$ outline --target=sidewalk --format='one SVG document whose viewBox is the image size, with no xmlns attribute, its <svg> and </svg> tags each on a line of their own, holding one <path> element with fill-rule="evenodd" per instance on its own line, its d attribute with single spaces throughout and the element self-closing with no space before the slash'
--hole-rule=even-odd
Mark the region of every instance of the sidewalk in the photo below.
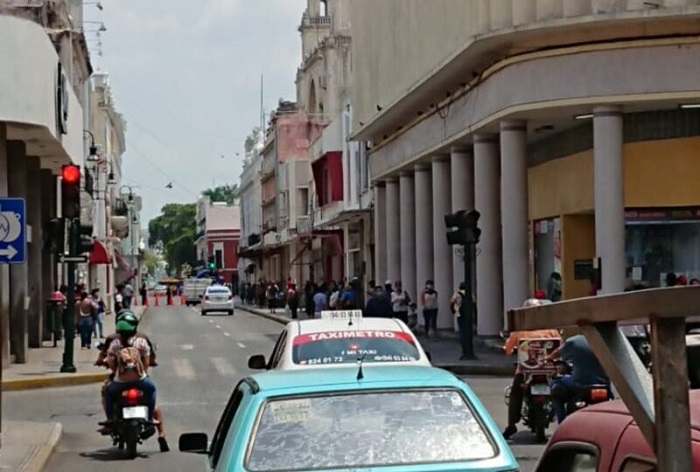
<svg viewBox="0 0 700 472">
<path fill-rule="evenodd" d="M 474 343 L 475 352 L 477 359 L 473 360 L 460 360 L 461 350 L 457 333 L 450 330 L 440 330 L 436 338 L 425 339 L 421 328 L 417 336 L 425 350 L 429 352 L 432 359 L 432 363 L 437 367 L 445 369 L 459 375 L 481 375 L 512 376 L 514 371 L 513 358 L 504 355 L 501 348 L 504 343 L 500 340 L 475 338 Z M 261 316 L 285 325 L 291 318 L 285 312 L 284 308 L 276 309 L 274 314 L 270 309 L 238 304 L 236 308 Z M 301 319 L 307 319 L 305 312 L 300 310 L 299 315 Z"/>
<path fill-rule="evenodd" d="M 97 357 L 97 351 L 94 347 L 95 342 L 103 340 L 92 338 L 92 349 L 81 350 L 79 337 L 74 337 L 74 365 L 77 369 L 77 373 L 60 373 L 64 348 L 64 340 L 58 341 L 57 346 L 53 348 L 53 341 L 45 341 L 42 348 L 29 349 L 28 357 L 29 362 L 22 364 L 12 364 L 2 371 L 2 391 L 12 391 L 54 387 L 62 387 L 104 382 L 107 376 L 107 370 L 93 365 Z M 114 315 L 105 317 L 104 336 L 114 333 Z M 144 311 L 144 307 L 138 306 L 132 308 L 135 314 L 140 317 Z"/>
<path fill-rule="evenodd" d="M 62 435 L 62 425 L 57 423 L 18 422 L 2 421 L 2 447 L 0 451 L 0 470 L 7 470 L 15 472 L 41 472 L 46 465 Z"/>
</svg>

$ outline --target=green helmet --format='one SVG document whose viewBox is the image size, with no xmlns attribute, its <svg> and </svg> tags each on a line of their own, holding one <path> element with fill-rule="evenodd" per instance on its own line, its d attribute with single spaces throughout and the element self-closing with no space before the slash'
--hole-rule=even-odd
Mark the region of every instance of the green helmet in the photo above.
<svg viewBox="0 0 700 472">
<path fill-rule="evenodd" d="M 116 323 L 116 329 L 115 327 L 116 332 L 120 334 L 127 335 L 135 334 L 137 330 L 136 326 L 132 324 L 126 320 L 121 320 Z"/>
<path fill-rule="evenodd" d="M 137 316 L 130 310 L 125 309 L 118 312 L 115 321 L 117 324 L 121 321 L 127 322 L 135 328 L 139 325 L 139 320 Z"/>
</svg>

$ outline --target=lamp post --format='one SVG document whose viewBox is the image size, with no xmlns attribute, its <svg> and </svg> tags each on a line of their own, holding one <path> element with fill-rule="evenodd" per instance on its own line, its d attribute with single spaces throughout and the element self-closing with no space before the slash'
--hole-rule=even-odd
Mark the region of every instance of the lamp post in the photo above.
<svg viewBox="0 0 700 472">
<path fill-rule="evenodd" d="M 127 197 L 127 213 L 129 233 L 130 258 L 131 260 L 132 270 L 138 270 L 138 262 L 137 243 L 134 242 L 134 225 L 139 222 L 135 209 L 134 193 L 134 189 L 139 187 L 124 185 L 120 187 L 120 195 Z M 124 192 L 124 188 L 128 190 L 128 192 Z"/>
</svg>

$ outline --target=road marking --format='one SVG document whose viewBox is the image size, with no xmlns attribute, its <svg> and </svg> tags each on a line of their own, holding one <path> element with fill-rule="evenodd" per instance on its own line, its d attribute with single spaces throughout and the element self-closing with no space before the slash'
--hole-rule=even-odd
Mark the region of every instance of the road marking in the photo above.
<svg viewBox="0 0 700 472">
<path fill-rule="evenodd" d="M 188 359 L 181 359 L 177 358 L 173 359 L 175 374 L 179 377 L 185 379 L 191 380 L 195 378 L 195 373 L 191 363 Z"/>
<path fill-rule="evenodd" d="M 210 324 L 213 324 L 215 322 L 211 319 L 208 320 Z"/>
<path fill-rule="evenodd" d="M 230 337 L 230 334 L 227 332 L 222 333 L 225 335 L 223 336 Z"/>
<path fill-rule="evenodd" d="M 217 329 L 221 329 L 221 326 L 217 324 L 216 327 Z"/>
<path fill-rule="evenodd" d="M 194 348 L 194 346 L 190 344 L 185 344 L 181 346 L 182 351 L 183 350 L 193 350 Z"/>
<path fill-rule="evenodd" d="M 230 364 L 227 359 L 218 357 L 216 358 L 211 358 L 211 362 L 215 365 L 214 366 L 219 373 L 219 374 L 224 376 L 231 375 L 235 375 L 236 371 Z"/>
<path fill-rule="evenodd" d="M 238 347 L 243 348 L 241 349 L 245 349 L 246 348 L 245 344 L 241 343 L 242 342 L 237 342 Z"/>
</svg>

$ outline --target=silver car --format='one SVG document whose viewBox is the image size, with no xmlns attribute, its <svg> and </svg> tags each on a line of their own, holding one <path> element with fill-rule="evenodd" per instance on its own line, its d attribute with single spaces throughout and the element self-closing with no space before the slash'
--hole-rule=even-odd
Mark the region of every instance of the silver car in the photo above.
<svg viewBox="0 0 700 472">
<path fill-rule="evenodd" d="M 204 316 L 211 312 L 225 312 L 231 317 L 234 313 L 234 301 L 232 293 L 228 287 L 220 285 L 212 285 L 207 288 L 203 297 L 201 304 L 201 315 Z"/>
</svg>

